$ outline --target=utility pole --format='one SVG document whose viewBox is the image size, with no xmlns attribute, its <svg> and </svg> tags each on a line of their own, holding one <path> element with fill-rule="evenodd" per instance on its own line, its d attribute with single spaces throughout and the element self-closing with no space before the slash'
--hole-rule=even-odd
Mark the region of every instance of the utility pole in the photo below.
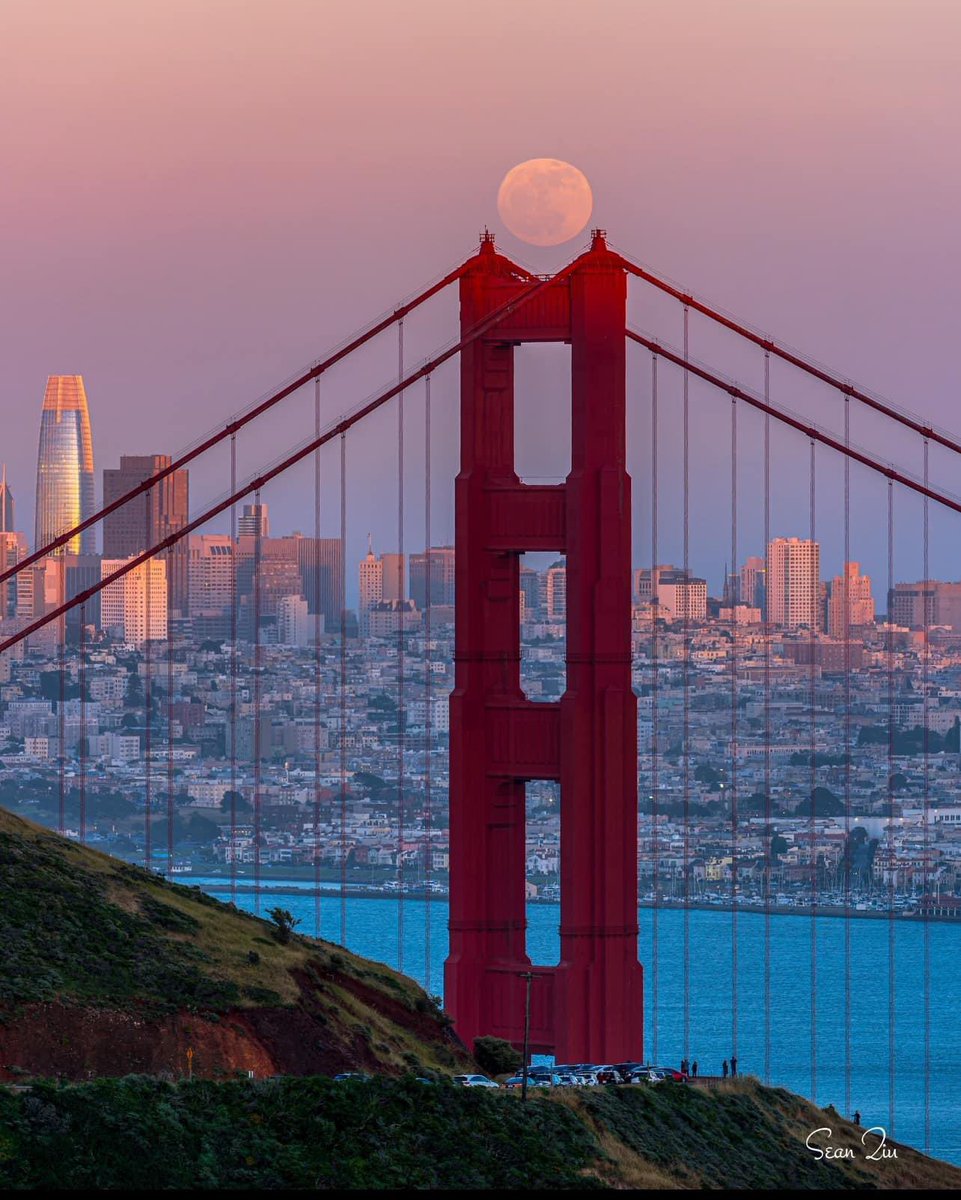
<svg viewBox="0 0 961 1200">
<path fill-rule="evenodd" d="M 521 1099 L 526 1103 L 528 1090 L 528 1073 L 530 1053 L 529 1049 L 530 1041 L 531 988 L 534 972 L 528 971 L 521 975 L 525 982 L 525 1008 L 522 1088 Z"/>
</svg>

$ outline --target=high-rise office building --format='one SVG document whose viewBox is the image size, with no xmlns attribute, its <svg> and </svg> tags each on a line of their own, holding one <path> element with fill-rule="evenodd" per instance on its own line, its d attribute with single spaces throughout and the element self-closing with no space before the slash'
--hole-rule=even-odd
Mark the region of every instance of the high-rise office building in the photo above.
<svg viewBox="0 0 961 1200">
<path fill-rule="evenodd" d="M 132 557 L 157 544 L 182 528 L 189 521 L 189 471 L 177 469 L 148 490 L 109 514 L 103 521 L 103 553 L 105 557 L 117 559 Z M 103 470 L 103 503 L 108 506 L 169 466 L 171 461 L 170 455 L 122 455 L 118 467 Z M 181 539 L 161 556 L 167 564 L 168 606 L 171 614 L 186 615 L 189 605 L 188 548 L 186 539 Z"/>
<path fill-rule="evenodd" d="M 896 583 L 888 598 L 888 612 L 894 624 L 917 628 L 928 626 L 947 626 L 956 631 L 961 630 L 961 582 L 928 580 L 911 583 Z"/>
<path fill-rule="evenodd" d="M 302 592 L 308 603 L 308 613 L 321 614 L 327 631 L 340 629 L 344 599 L 343 594 L 344 578 L 343 547 L 340 538 L 316 538 L 294 533 L 291 538 L 277 539 L 292 543 L 301 574 Z"/>
<path fill-rule="evenodd" d="M 705 579 L 693 576 L 682 569 L 670 569 L 662 566 L 657 572 L 656 596 L 658 614 L 669 620 L 682 621 L 701 621 L 707 618 L 707 583 Z"/>
<path fill-rule="evenodd" d="M 233 570 L 234 546 L 229 535 L 188 535 L 188 600 L 190 616 L 202 615 L 209 617 L 229 614 L 233 598 Z"/>
<path fill-rule="evenodd" d="M 389 602 L 406 600 L 406 556 L 398 553 L 385 553 L 380 556 L 383 567 L 383 594 L 382 599 Z"/>
<path fill-rule="evenodd" d="M 563 562 L 557 562 L 550 567 L 546 573 L 546 604 L 547 618 L 549 622 L 560 622 L 566 620 L 566 568 Z"/>
<path fill-rule="evenodd" d="M 268 537 L 270 532 L 269 517 L 269 506 L 265 504 L 244 504 L 241 515 L 237 518 L 237 528 L 238 536 L 255 536 L 259 533 L 262 538 Z"/>
<path fill-rule="evenodd" d="M 455 577 L 454 548 L 450 546 L 429 548 L 426 552 L 411 555 L 409 563 L 410 597 L 420 611 L 427 607 L 428 599 L 428 577 L 429 581 L 429 601 L 431 606 L 452 606 L 455 602 Z"/>
<path fill-rule="evenodd" d="M 339 630 L 341 625 L 343 577 L 343 557 L 340 539 L 303 537 L 299 532 L 289 536 L 271 538 L 245 534 L 238 537 L 235 550 L 237 569 L 237 593 L 240 606 L 246 606 L 246 600 L 253 592 L 255 560 L 259 554 L 261 565 L 258 579 L 263 590 L 261 601 L 269 594 L 275 596 L 284 594 L 303 595 L 307 601 L 309 614 L 322 614 L 326 631 Z M 296 581 L 288 566 L 277 565 L 281 562 L 293 565 Z M 261 603 L 262 616 L 269 615 Z"/>
<path fill-rule="evenodd" d="M 805 628 L 815 630 L 820 627 L 820 546 L 815 540 L 792 538 L 775 538 L 768 544 L 766 568 L 767 600 L 767 620 L 773 624 L 786 629 Z"/>
<path fill-rule="evenodd" d="M 831 637 L 844 639 L 849 636 L 849 630 L 873 624 L 875 613 L 870 577 L 861 574 L 858 562 L 848 562 L 845 567 L 844 575 L 836 577 L 831 581 L 827 604 L 827 630 Z"/>
<path fill-rule="evenodd" d="M 6 476 L 6 464 L 3 464 L 0 476 L 0 535 L 15 532 L 15 514 L 13 497 Z"/>
<path fill-rule="evenodd" d="M 48 378 L 42 407 L 38 454 L 35 533 L 35 549 L 39 549 L 92 515 L 95 510 L 94 460 L 91 428 L 87 400 L 82 377 L 76 376 L 52 376 Z M 58 553 L 90 554 L 95 552 L 95 530 L 91 527 L 70 540 Z"/>
<path fill-rule="evenodd" d="M 368 553 L 359 565 L 359 603 L 358 620 L 360 636 L 368 636 L 370 629 L 370 614 L 374 607 L 383 600 L 383 562 L 374 554 L 370 535 L 368 535 Z"/>
<path fill-rule="evenodd" d="M 745 561 L 740 570 L 738 594 L 738 600 L 741 604 L 764 611 L 765 605 L 765 582 L 766 566 L 765 559 L 759 556 L 750 556 Z"/>
<path fill-rule="evenodd" d="M 26 536 L 22 533 L 0 531 L 0 574 L 14 566 L 25 558 L 28 552 Z M 17 616 L 19 584 L 20 576 L 15 577 L 0 584 L 0 621 Z"/>
<path fill-rule="evenodd" d="M 539 600 L 539 582 L 538 573 L 532 568 L 522 564 L 520 568 L 519 578 L 520 592 L 523 599 L 523 607 L 522 620 L 531 620 L 537 615 Z"/>
<path fill-rule="evenodd" d="M 101 626 L 105 632 L 134 647 L 141 648 L 147 640 L 166 640 L 168 624 L 166 564 L 162 559 L 154 558 L 142 563 L 117 580 L 107 585 L 101 592 Z M 104 559 L 101 563 L 101 578 L 106 579 L 128 560 Z"/>
</svg>

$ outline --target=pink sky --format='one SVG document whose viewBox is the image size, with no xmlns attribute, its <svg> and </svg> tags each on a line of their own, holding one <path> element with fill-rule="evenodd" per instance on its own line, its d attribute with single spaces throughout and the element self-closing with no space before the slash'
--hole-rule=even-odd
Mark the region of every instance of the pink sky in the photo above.
<svg viewBox="0 0 961 1200">
<path fill-rule="evenodd" d="M 495 197 L 502 175 L 518 161 L 539 155 L 567 159 L 585 171 L 595 192 L 595 217 L 617 245 L 708 299 L 947 427 L 961 428 L 955 343 L 959 304 L 961 8 L 954 0 L 441 0 L 42 0 L 4 0 L 1 10 L 0 232 L 3 238 L 0 458 L 6 458 L 22 524 L 30 533 L 39 406 L 47 373 L 83 373 L 90 396 L 98 471 L 122 453 L 179 449 L 467 254 L 486 222 L 499 233 Z M 351 525 L 360 540 L 370 525 L 385 550 L 392 535 L 376 497 L 358 484 Z M 390 372 L 390 346 L 369 376 L 344 374 L 329 413 L 350 407 Z M 581 243 L 542 252 L 503 235 L 501 246 L 541 271 L 561 264 Z M 423 327 L 419 357 L 455 331 L 439 320 Z M 718 570 L 724 554 L 705 536 L 703 569 Z M 195 495 L 217 495 L 227 480 L 200 482 Z M 291 439 L 278 428 L 271 456 Z"/>
</svg>

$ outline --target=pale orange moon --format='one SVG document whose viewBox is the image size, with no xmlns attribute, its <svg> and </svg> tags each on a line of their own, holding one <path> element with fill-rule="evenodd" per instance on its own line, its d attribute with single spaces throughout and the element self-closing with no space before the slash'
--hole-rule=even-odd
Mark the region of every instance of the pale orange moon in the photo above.
<svg viewBox="0 0 961 1200">
<path fill-rule="evenodd" d="M 593 205 L 592 191 L 585 175 L 571 164 L 551 158 L 539 158 L 526 161 L 512 168 L 503 179 L 498 192 L 497 205 L 501 218 L 512 233 L 523 241 L 540 246 L 553 246 L 568 241 L 584 229 L 590 218 Z"/>
</svg>

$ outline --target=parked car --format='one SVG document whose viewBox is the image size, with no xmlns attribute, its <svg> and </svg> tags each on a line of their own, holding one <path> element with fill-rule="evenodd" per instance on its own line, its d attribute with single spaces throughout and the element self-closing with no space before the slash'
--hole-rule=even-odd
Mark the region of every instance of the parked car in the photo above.
<svg viewBox="0 0 961 1200">
<path fill-rule="evenodd" d="M 453 1083 L 466 1087 L 478 1087 L 499 1088 L 500 1085 L 486 1076 L 478 1074 L 467 1074 L 463 1075 L 456 1075 L 453 1079 Z"/>
<path fill-rule="evenodd" d="M 372 1077 L 366 1073 L 349 1072 L 345 1072 L 334 1075 L 334 1081 L 341 1082 L 354 1080 L 363 1081 L 369 1081 Z"/>
<path fill-rule="evenodd" d="M 624 1081 L 619 1071 L 612 1065 L 603 1065 L 598 1067 L 596 1073 L 599 1084 L 620 1084 Z"/>
<path fill-rule="evenodd" d="M 662 1082 L 665 1079 L 663 1073 L 656 1069 L 651 1067 L 642 1067 L 631 1073 L 628 1082 L 634 1084 L 649 1084 Z"/>
<path fill-rule="evenodd" d="M 633 1072 L 643 1067 L 645 1064 L 638 1062 L 624 1062 L 615 1064 L 615 1068 L 625 1081 L 628 1079 Z"/>
<path fill-rule="evenodd" d="M 533 1075 L 528 1073 L 528 1088 L 543 1088 L 552 1086 L 550 1076 L 541 1074 Z M 523 1077 L 522 1073 L 516 1073 L 505 1082 L 504 1086 L 509 1089 L 521 1089 L 523 1086 Z"/>
<path fill-rule="evenodd" d="M 687 1073 L 683 1072 L 676 1068 L 667 1066 L 659 1066 L 654 1069 L 659 1072 L 667 1079 L 677 1082 L 686 1082 L 689 1078 Z"/>
</svg>

